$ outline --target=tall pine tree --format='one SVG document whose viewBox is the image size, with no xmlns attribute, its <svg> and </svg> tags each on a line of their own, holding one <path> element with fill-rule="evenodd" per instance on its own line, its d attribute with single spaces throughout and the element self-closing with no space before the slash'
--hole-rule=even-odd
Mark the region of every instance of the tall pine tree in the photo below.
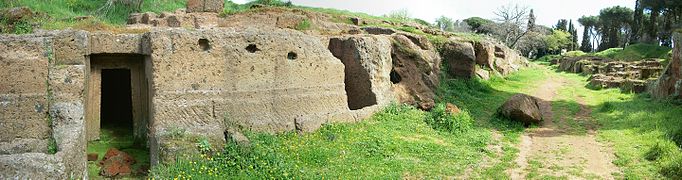
<svg viewBox="0 0 682 180">
<path fill-rule="evenodd" d="M 567 31 L 567 23 L 568 23 L 566 19 L 561 19 L 557 22 L 557 26 L 556 24 L 555 29 L 560 30 Z"/>
<path fill-rule="evenodd" d="M 571 43 L 568 48 L 569 50 L 573 51 L 577 49 L 577 32 L 572 22 L 570 19 L 568 27 L 567 32 L 571 34 Z"/>
<path fill-rule="evenodd" d="M 643 31 L 642 30 L 644 19 L 643 11 L 644 9 L 641 3 L 641 0 L 636 0 L 634 15 L 633 21 L 631 25 L 631 29 L 632 31 L 629 38 L 630 38 L 630 43 L 633 44 L 639 42 L 640 39 Z"/>
<path fill-rule="evenodd" d="M 531 32 L 535 31 L 536 22 L 534 21 L 536 21 L 536 17 L 535 17 L 533 9 L 531 9 L 529 15 L 528 23 L 527 28 L 529 32 Z"/>
</svg>

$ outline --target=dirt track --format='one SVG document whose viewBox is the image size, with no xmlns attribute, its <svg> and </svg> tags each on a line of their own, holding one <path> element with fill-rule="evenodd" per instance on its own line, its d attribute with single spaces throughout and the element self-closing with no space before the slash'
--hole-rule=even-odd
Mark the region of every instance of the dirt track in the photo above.
<svg viewBox="0 0 682 180">
<path fill-rule="evenodd" d="M 612 163 L 613 156 L 613 152 L 595 139 L 594 129 L 587 128 L 587 133 L 575 133 L 557 126 L 557 123 L 563 123 L 569 118 L 574 118 L 575 121 L 585 121 L 590 119 L 591 109 L 584 104 L 581 98 L 574 99 L 580 104 L 580 110 L 574 117 L 560 117 L 555 119 L 554 112 L 561 110 L 559 109 L 552 110 L 552 102 L 557 95 L 557 92 L 563 87 L 569 85 L 567 81 L 560 77 L 553 77 L 544 82 L 538 89 L 531 94 L 543 100 L 540 104 L 544 121 L 539 127 L 527 129 L 522 136 L 519 146 L 520 151 L 515 162 L 518 166 L 511 170 L 511 179 L 528 179 L 541 178 L 546 176 L 553 177 L 564 177 L 570 179 L 614 179 L 613 174 L 618 172 L 618 168 Z"/>
</svg>

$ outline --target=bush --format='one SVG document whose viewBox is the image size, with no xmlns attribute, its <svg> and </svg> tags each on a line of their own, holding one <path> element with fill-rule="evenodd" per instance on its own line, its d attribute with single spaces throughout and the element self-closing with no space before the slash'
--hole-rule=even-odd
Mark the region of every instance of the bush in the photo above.
<svg viewBox="0 0 682 180">
<path fill-rule="evenodd" d="M 295 28 L 295 29 L 300 31 L 307 30 L 311 28 L 311 21 L 307 19 L 305 19 L 300 22 L 299 22 Z"/>
<path fill-rule="evenodd" d="M 570 51 L 566 53 L 565 52 L 564 56 L 569 57 L 576 57 L 585 55 L 588 54 L 582 51 Z"/>
<path fill-rule="evenodd" d="M 425 117 L 425 122 L 430 125 L 433 129 L 443 131 L 454 133 L 458 133 L 465 132 L 472 129 L 474 121 L 469 112 L 463 111 L 457 114 L 453 114 L 446 111 L 446 107 L 444 103 L 440 103 L 431 110 L 430 114 Z"/>
<path fill-rule="evenodd" d="M 602 112 L 612 112 L 615 108 L 613 103 L 611 102 L 604 102 L 600 108 L 599 111 Z M 596 87 L 592 87 L 594 88 L 590 88 L 593 89 L 600 89 Z"/>
<path fill-rule="evenodd" d="M 535 61 L 544 62 L 548 62 L 554 59 L 557 59 L 561 57 L 560 55 L 546 55 L 542 57 L 536 59 Z"/>
</svg>

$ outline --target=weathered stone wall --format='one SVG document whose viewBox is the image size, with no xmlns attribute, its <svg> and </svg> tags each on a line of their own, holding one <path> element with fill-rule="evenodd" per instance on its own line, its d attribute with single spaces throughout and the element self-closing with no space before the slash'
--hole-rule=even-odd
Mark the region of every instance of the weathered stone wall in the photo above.
<svg viewBox="0 0 682 180">
<path fill-rule="evenodd" d="M 476 77 L 483 79 L 489 79 L 491 75 L 505 76 L 522 68 L 528 66 L 529 62 L 526 58 L 522 56 L 516 51 L 507 47 L 493 39 L 485 39 L 475 42 L 458 38 L 450 38 L 443 46 L 440 52 L 444 62 L 446 63 L 449 74 L 458 78 L 464 78 L 466 79 Z"/>
<path fill-rule="evenodd" d="M 8 67 L 8 71 L 3 71 L 0 75 L 4 84 L 0 85 L 0 97 L 2 98 L 0 123 L 4 129 L 0 135 L 0 168 L 0 178 L 8 178 L 12 177 L 46 179 L 59 179 L 85 176 L 85 150 L 83 111 L 83 92 L 85 80 L 85 56 L 78 56 L 78 51 L 74 51 L 69 47 L 83 48 L 88 39 L 83 32 L 67 31 L 19 36 L 6 36 L 0 39 L 4 47 L 0 48 L 0 62 Z M 58 150 L 55 155 L 47 153 L 50 148 Z"/>
<path fill-rule="evenodd" d="M 676 33 L 674 36 L 674 41 L 673 58 L 668 65 L 665 71 L 654 84 L 650 91 L 653 96 L 659 98 L 673 98 L 678 99 L 682 98 L 682 34 Z"/>
<path fill-rule="evenodd" d="M 293 30 L 249 28 L 245 30 L 230 29 L 193 31 L 179 30 L 158 31 L 149 33 L 152 55 L 151 80 L 153 112 L 153 123 L 152 128 L 156 133 L 157 139 L 162 139 L 163 132 L 175 128 L 185 129 L 191 133 L 208 137 L 217 141 L 224 141 L 225 128 L 232 127 L 255 131 L 278 132 L 295 130 L 297 117 L 314 115 L 322 120 L 331 116 L 353 120 L 353 116 L 335 116 L 340 113 L 350 113 L 344 88 L 344 65 L 337 59 L 315 38 Z M 159 141 L 160 148 L 169 147 Z"/>
<path fill-rule="evenodd" d="M 101 93 L 99 70 L 107 68 L 127 68 L 131 70 L 134 135 L 139 139 L 147 139 L 152 163 L 172 161 L 176 155 L 196 153 L 195 141 L 199 138 L 207 138 L 218 148 L 225 142 L 226 131 L 243 130 L 263 132 L 313 131 L 328 122 L 354 122 L 367 118 L 374 112 L 394 101 L 414 105 L 427 110 L 435 105 L 435 91 L 439 83 L 441 58 L 432 44 L 423 36 L 406 33 L 394 33 L 383 35 L 356 35 L 333 37 L 312 36 L 298 31 L 272 27 L 226 28 L 189 30 L 177 28 L 156 29 L 142 34 L 115 34 L 103 32 L 67 31 L 54 31 L 41 34 L 18 36 L 0 36 L 0 63 L 9 70 L 0 72 L 0 123 L 4 129 L 0 133 L 0 172 L 0 178 L 27 177 L 42 179 L 61 179 L 86 176 L 86 142 L 98 137 Z M 491 53 L 493 46 L 486 46 L 488 58 L 469 54 L 469 63 L 450 62 L 451 65 L 466 65 L 468 69 L 505 69 L 500 75 L 516 70 L 523 59 L 504 49 Z M 171 136 L 177 129 L 187 133 L 184 139 Z M 55 155 L 47 152 L 52 141 L 57 149 Z M 477 48 L 467 43 L 470 53 Z"/>
<path fill-rule="evenodd" d="M 351 109 L 360 109 L 368 106 L 377 105 L 385 105 L 394 100 L 391 91 L 390 73 L 392 68 L 391 53 L 391 41 L 389 36 L 370 36 L 372 35 L 363 36 L 351 36 L 331 38 L 328 46 L 331 53 L 345 64 L 345 78 L 346 92 L 348 96 L 348 104 Z"/>
</svg>

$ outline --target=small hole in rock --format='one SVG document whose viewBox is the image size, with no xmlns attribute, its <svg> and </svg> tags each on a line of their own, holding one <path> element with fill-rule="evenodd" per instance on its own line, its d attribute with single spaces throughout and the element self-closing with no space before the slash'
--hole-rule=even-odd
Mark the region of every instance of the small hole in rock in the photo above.
<svg viewBox="0 0 682 180">
<path fill-rule="evenodd" d="M 397 84 L 401 82 L 402 78 L 395 70 L 392 70 L 390 73 L 390 80 L 393 84 Z"/>
<path fill-rule="evenodd" d="M 297 54 L 293 52 L 289 52 L 287 55 L 287 57 L 289 60 L 293 60 L 297 59 Z"/>
<path fill-rule="evenodd" d="M 209 42 L 207 39 L 199 39 L 198 43 L 201 48 L 203 51 L 207 51 L 211 49 Z"/>
<path fill-rule="evenodd" d="M 255 44 L 249 44 L 245 49 L 251 53 L 255 53 L 256 51 L 260 51 Z"/>
</svg>

